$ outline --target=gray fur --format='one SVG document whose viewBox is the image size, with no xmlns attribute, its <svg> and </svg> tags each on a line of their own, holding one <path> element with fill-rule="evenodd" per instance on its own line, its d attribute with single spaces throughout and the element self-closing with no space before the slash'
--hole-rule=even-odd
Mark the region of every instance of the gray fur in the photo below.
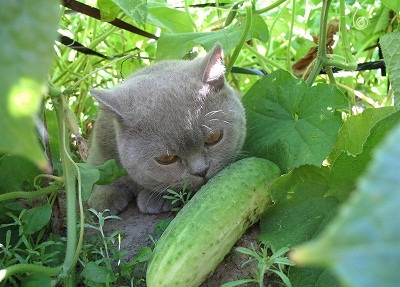
<svg viewBox="0 0 400 287">
<path fill-rule="evenodd" d="M 95 124 L 88 162 L 97 165 L 109 159 L 113 158 L 128 171 L 128 175 L 107 186 L 96 186 L 89 199 L 89 205 L 102 212 L 106 207 L 114 214 L 123 210 L 135 194 L 140 211 L 147 213 L 157 213 L 171 210 L 171 203 L 162 197 L 167 188 L 179 190 L 186 179 L 189 179 L 188 189 L 195 191 L 222 169 L 235 160 L 243 144 L 245 136 L 245 118 L 244 111 L 237 94 L 226 82 L 224 76 L 225 69 L 222 59 L 222 51 L 220 45 L 216 45 L 213 51 L 205 57 L 190 61 L 178 60 L 162 61 L 140 70 L 129 77 L 121 84 L 110 90 L 93 90 L 92 95 L 101 103 L 101 110 Z M 178 155 L 180 160 L 167 165 L 159 164 L 155 158 L 172 153 Z M 223 133 L 221 141 L 213 145 L 206 145 L 205 140 L 218 131 Z"/>
</svg>

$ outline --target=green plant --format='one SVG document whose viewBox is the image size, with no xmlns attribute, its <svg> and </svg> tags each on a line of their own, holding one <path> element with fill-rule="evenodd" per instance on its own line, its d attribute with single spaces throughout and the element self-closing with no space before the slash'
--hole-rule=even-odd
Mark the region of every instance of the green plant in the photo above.
<svg viewBox="0 0 400 287">
<path fill-rule="evenodd" d="M 186 180 L 183 185 L 181 191 L 177 192 L 171 189 L 167 189 L 167 193 L 163 196 L 165 199 L 169 199 L 174 206 L 171 210 L 174 211 L 178 211 L 185 205 L 186 205 L 193 195 L 193 192 L 191 191 L 186 190 L 187 186 L 189 182 L 190 181 Z"/>
<path fill-rule="evenodd" d="M 85 241 L 82 247 L 82 253 L 80 257 L 79 262 L 82 267 L 80 274 L 82 283 L 86 286 L 104 286 L 105 283 L 108 286 L 140 286 L 144 281 L 144 267 L 146 262 L 151 258 L 152 252 L 151 248 L 146 246 L 142 247 L 130 262 L 126 262 L 124 258 L 125 251 L 120 249 L 123 236 L 118 230 L 109 235 L 104 234 L 104 224 L 109 220 L 121 220 L 118 216 L 109 215 L 105 216 L 108 211 L 98 212 L 92 209 L 88 209 L 94 215 L 94 219 L 88 219 L 88 223 L 84 226 L 96 232 L 95 234 L 91 233 Z M 143 270 L 137 270 L 141 266 Z M 98 241 L 100 236 L 101 242 Z"/>
<path fill-rule="evenodd" d="M 256 260 L 258 272 L 256 274 L 256 278 L 252 279 L 242 279 L 223 284 L 221 287 L 232 287 L 237 286 L 248 283 L 257 283 L 261 287 L 265 286 L 264 279 L 265 275 L 276 274 L 282 281 L 284 286 L 288 287 L 292 286 L 288 277 L 285 273 L 287 272 L 287 266 L 293 266 L 294 263 L 285 257 L 286 253 L 291 249 L 286 247 L 276 250 L 271 246 L 265 245 L 261 245 L 260 250 L 256 250 L 253 244 L 251 244 L 251 249 L 242 247 L 235 248 L 238 252 L 249 255 L 249 260 L 248 260 L 242 264 L 242 267 L 247 264 Z"/>
</svg>

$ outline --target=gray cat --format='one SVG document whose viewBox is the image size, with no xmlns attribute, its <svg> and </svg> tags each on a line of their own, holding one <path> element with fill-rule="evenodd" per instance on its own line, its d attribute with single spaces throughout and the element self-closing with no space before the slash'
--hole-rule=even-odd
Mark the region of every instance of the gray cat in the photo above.
<svg viewBox="0 0 400 287">
<path fill-rule="evenodd" d="M 161 61 L 138 71 L 111 90 L 95 90 L 90 93 L 101 103 L 101 110 L 95 124 L 88 162 L 97 165 L 109 159 L 116 159 L 119 164 L 126 169 L 128 175 L 107 186 L 96 186 L 89 199 L 89 205 L 99 211 L 109 208 L 111 213 L 116 214 L 125 208 L 135 194 L 139 209 L 145 213 L 158 213 L 170 210 L 172 206 L 169 200 L 162 198 L 168 188 L 179 190 L 187 179 L 189 183 L 186 189 L 196 191 L 218 172 L 235 160 L 241 150 L 245 136 L 245 114 L 237 93 L 226 82 L 224 76 L 225 70 L 221 45 L 217 45 L 206 57 L 196 59 L 192 61 L 180 60 Z"/>
</svg>

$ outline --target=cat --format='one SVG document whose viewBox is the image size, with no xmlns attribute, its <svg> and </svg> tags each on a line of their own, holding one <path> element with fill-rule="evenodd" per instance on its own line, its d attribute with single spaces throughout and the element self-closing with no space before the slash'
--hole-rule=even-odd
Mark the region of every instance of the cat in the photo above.
<svg viewBox="0 0 400 287">
<path fill-rule="evenodd" d="M 172 207 L 171 201 L 163 197 L 167 189 L 179 190 L 188 179 L 187 190 L 196 191 L 217 173 L 236 159 L 243 145 L 246 132 L 245 113 L 238 94 L 226 81 L 222 47 L 218 43 L 205 57 L 192 60 L 164 60 L 139 70 L 111 90 L 92 90 L 91 93 L 100 104 L 100 111 L 94 126 L 88 162 L 97 165 L 109 159 L 115 159 L 129 174 L 108 185 L 95 187 L 88 201 L 89 205 L 99 211 L 109 209 L 112 214 L 116 214 L 125 209 L 135 195 L 140 212 L 153 214 L 169 211 Z"/>
</svg>

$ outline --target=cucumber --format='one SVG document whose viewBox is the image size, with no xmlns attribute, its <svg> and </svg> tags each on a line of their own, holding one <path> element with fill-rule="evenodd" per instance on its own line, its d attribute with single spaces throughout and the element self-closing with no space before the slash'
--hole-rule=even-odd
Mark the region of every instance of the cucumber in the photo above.
<svg viewBox="0 0 400 287">
<path fill-rule="evenodd" d="M 215 269 L 238 240 L 250 226 L 257 222 L 271 200 L 269 194 L 269 186 L 280 176 L 280 170 L 275 164 L 267 160 L 253 157 L 241 160 L 231 165 L 219 173 L 200 189 L 188 203 L 178 212 L 156 244 L 152 258 L 149 263 L 146 276 L 147 287 L 195 287 L 200 285 Z"/>
</svg>

